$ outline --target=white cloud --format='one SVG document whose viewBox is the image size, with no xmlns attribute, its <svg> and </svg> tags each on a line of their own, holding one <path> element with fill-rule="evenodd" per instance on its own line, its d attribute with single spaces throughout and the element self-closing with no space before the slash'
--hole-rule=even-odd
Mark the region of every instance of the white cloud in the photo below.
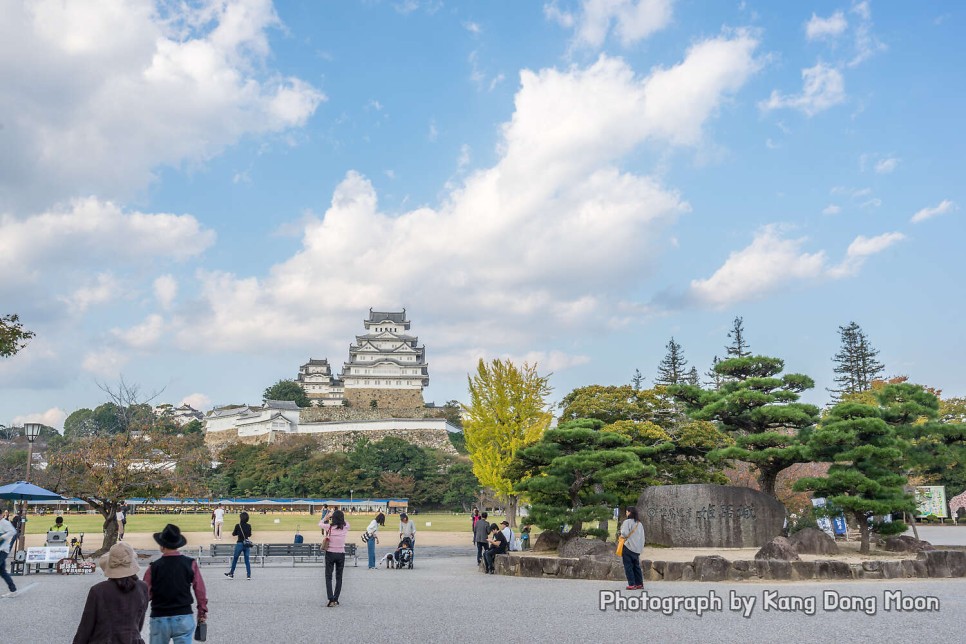
<svg viewBox="0 0 966 644">
<path fill-rule="evenodd" d="M 911 223 L 919 223 L 933 217 L 951 212 L 958 209 L 953 201 L 946 199 L 936 206 L 934 207 L 926 207 L 916 212 L 911 219 Z"/>
<path fill-rule="evenodd" d="M 457 171 L 463 171 L 468 167 L 472 159 L 471 148 L 467 143 L 460 146 L 460 152 L 457 161 Z"/>
<path fill-rule="evenodd" d="M 899 166 L 900 159 L 893 157 L 888 157 L 890 158 L 880 159 L 874 166 L 874 171 L 878 174 L 888 174 L 894 171 Z"/>
<path fill-rule="evenodd" d="M 169 309 L 177 296 L 178 288 L 178 282 L 171 274 L 165 274 L 156 278 L 153 283 L 153 289 L 155 297 L 162 309 Z"/>
<path fill-rule="evenodd" d="M 280 25 L 270 0 L 236 0 L 198 5 L 136 0 L 129 2 L 71 3 L 56 2 L 6 3 L 0 27 L 0 62 L 0 86 L 0 113 L 4 114 L 4 153 L 0 158 L 0 203 L 21 212 L 34 211 L 77 195 L 78 187 L 104 198 L 124 198 L 140 191 L 153 179 L 156 167 L 203 162 L 248 134 L 278 132 L 304 124 L 325 96 L 303 81 L 263 70 L 269 53 L 266 31 Z"/>
<path fill-rule="evenodd" d="M 560 10 L 556 2 L 544 5 L 544 13 L 547 19 L 555 22 L 565 28 L 575 28 L 574 44 L 599 49 L 612 31 L 624 47 L 628 47 L 666 27 L 671 22 L 673 0 L 583 0 L 579 15 Z"/>
<path fill-rule="evenodd" d="M 539 324 L 553 325 L 553 329 L 590 327 L 610 317 L 608 302 L 594 299 L 604 283 L 617 292 L 635 287 L 653 268 L 650 259 L 662 249 L 665 228 L 690 207 L 678 194 L 651 177 L 620 171 L 618 162 L 643 143 L 692 146 L 702 143 L 704 126 L 724 100 L 742 86 L 759 65 L 753 55 L 757 42 L 744 32 L 695 44 L 680 64 L 639 77 L 623 60 L 602 56 L 591 66 L 521 72 L 513 117 L 503 125 L 497 163 L 471 173 L 445 194 L 439 206 L 392 213 L 381 212 L 375 190 L 367 178 L 350 171 L 339 185 L 324 216 L 306 223 L 301 251 L 260 278 L 208 271 L 198 273 L 202 291 L 197 305 L 171 318 L 180 345 L 205 351 L 232 350 L 238 347 L 291 345 L 317 340 L 319 327 L 338 333 L 352 333 L 352 319 L 370 306 L 406 306 L 428 319 L 444 312 L 459 333 L 431 329 L 440 354 L 465 345 L 466 336 L 500 337 L 510 353 L 519 345 L 534 349 L 534 334 L 545 335 Z M 529 330 L 514 337 L 506 330 L 513 327 Z"/>
<path fill-rule="evenodd" d="M 427 137 L 430 142 L 435 142 L 438 138 L 438 131 L 435 119 L 432 119 L 429 124 L 428 133 Z"/>
<path fill-rule="evenodd" d="M 463 23 L 463 26 L 466 30 L 475 35 L 478 35 L 482 33 L 482 27 L 478 23 L 471 21 L 467 21 Z"/>
<path fill-rule="evenodd" d="M 896 232 L 891 232 L 868 238 L 860 235 L 850 244 L 846 252 L 846 256 L 842 262 L 836 266 L 830 268 L 827 272 L 828 276 L 833 279 L 855 275 L 869 256 L 882 252 L 891 246 L 907 238 L 903 234 Z"/>
<path fill-rule="evenodd" d="M 839 37 L 847 29 L 848 23 L 842 11 L 836 11 L 833 15 L 827 18 L 821 18 L 813 13 L 811 18 L 806 24 L 806 36 L 808 40 L 814 40 Z"/>
<path fill-rule="evenodd" d="M 833 215 L 837 214 L 841 212 L 841 207 L 835 204 L 830 204 L 822 210 L 822 214 L 827 215 Z"/>
<path fill-rule="evenodd" d="M 156 214 L 124 211 L 114 203 L 89 198 L 74 201 L 41 214 L 22 219 L 0 214 L 0 289 L 17 284 L 37 284 L 58 271 L 64 271 L 68 282 L 84 277 L 83 269 L 96 269 L 105 265 L 152 265 L 159 260 L 184 260 L 198 255 L 214 242 L 215 232 L 204 229 L 192 215 Z M 78 302 L 94 303 L 103 294 L 116 289 L 116 284 L 108 278 L 99 278 L 101 285 L 82 294 L 75 293 Z"/>
<path fill-rule="evenodd" d="M 98 377 L 105 379 L 115 379 L 120 375 L 121 370 L 128 361 L 130 357 L 117 350 L 109 348 L 100 348 L 102 349 L 90 351 L 84 356 L 82 363 L 82 369 Z"/>
<path fill-rule="evenodd" d="M 873 25 L 871 17 L 871 7 L 868 1 L 853 3 L 850 12 L 859 17 L 859 22 L 855 29 L 854 40 L 854 56 L 848 63 L 848 67 L 855 67 L 878 53 L 886 51 L 888 47 L 879 40 L 873 32 Z"/>
<path fill-rule="evenodd" d="M 39 423 L 56 429 L 62 431 L 64 421 L 68 414 L 60 408 L 55 407 L 42 412 L 27 414 L 14 417 L 11 423 L 12 426 L 21 426 L 27 423 Z"/>
<path fill-rule="evenodd" d="M 119 282 L 111 273 L 99 273 L 93 282 L 89 282 L 74 291 L 70 296 L 61 298 L 74 313 L 84 313 L 90 306 L 110 302 L 116 299 L 123 291 Z"/>
<path fill-rule="evenodd" d="M 802 70 L 803 86 L 802 93 L 797 95 L 782 95 L 778 90 L 774 90 L 767 101 L 762 101 L 758 106 L 765 111 L 784 108 L 798 109 L 810 117 L 843 102 L 846 97 L 844 87 L 844 80 L 841 72 L 822 63 L 819 63 L 813 67 Z"/>
<path fill-rule="evenodd" d="M 734 303 L 757 298 L 776 291 L 789 281 L 815 279 L 822 274 L 826 260 L 824 252 L 806 253 L 801 250 L 806 239 L 782 239 L 779 227 L 770 224 L 759 231 L 750 245 L 741 251 L 732 252 L 726 261 L 710 278 L 691 281 L 690 296 L 701 303 L 714 308 L 722 308 Z"/>
<path fill-rule="evenodd" d="M 851 243 L 842 262 L 829 266 L 825 251 L 810 253 L 802 251 L 806 238 L 791 239 L 783 238 L 780 226 L 768 225 L 759 230 L 748 247 L 731 253 L 723 265 L 710 278 L 693 280 L 690 285 L 689 299 L 703 305 L 719 309 L 744 301 L 753 300 L 778 291 L 795 282 L 813 282 L 825 279 L 837 279 L 856 274 L 868 257 L 882 251 L 905 238 L 900 232 L 887 233 L 871 238 L 859 236 Z"/>
<path fill-rule="evenodd" d="M 203 411 L 210 409 L 212 402 L 209 396 L 202 393 L 194 393 L 184 397 L 179 405 L 187 404 L 196 410 Z"/>
<path fill-rule="evenodd" d="M 152 314 L 139 324 L 127 329 L 114 328 L 111 333 L 127 346 L 131 348 L 140 349 L 148 349 L 154 347 L 160 339 L 164 330 L 164 320 L 160 315 Z"/>
</svg>

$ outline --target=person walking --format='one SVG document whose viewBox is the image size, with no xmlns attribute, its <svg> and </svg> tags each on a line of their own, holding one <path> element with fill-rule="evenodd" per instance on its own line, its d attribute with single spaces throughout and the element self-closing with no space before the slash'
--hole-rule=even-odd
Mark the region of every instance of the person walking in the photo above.
<svg viewBox="0 0 966 644">
<path fill-rule="evenodd" d="M 123 540 L 126 526 L 126 521 L 125 506 L 122 504 L 117 508 L 116 513 L 116 520 L 118 535 L 118 541 Z"/>
<path fill-rule="evenodd" d="M 490 525 L 488 521 L 488 513 L 484 511 L 474 526 L 474 541 L 477 547 L 477 565 L 483 560 L 483 556 L 488 548 L 488 534 Z"/>
<path fill-rule="evenodd" d="M 377 534 L 380 526 L 384 526 L 385 522 L 385 516 L 381 511 L 370 523 L 366 531 L 367 537 L 368 561 L 368 568 L 372 570 L 376 569 L 375 551 L 375 547 L 378 542 Z"/>
<path fill-rule="evenodd" d="M 8 598 L 16 597 L 17 589 L 12 578 L 6 568 L 6 560 L 18 536 L 18 531 L 7 518 L 8 513 L 4 513 L 3 517 L 0 521 L 0 577 L 6 582 L 9 592 L 4 594 L 3 597 Z"/>
<path fill-rule="evenodd" d="M 400 516 L 400 520 L 399 537 L 400 541 L 408 537 L 410 539 L 411 547 L 414 556 L 415 541 L 416 529 L 415 522 L 410 519 L 407 513 L 402 513 Z"/>
<path fill-rule="evenodd" d="M 179 549 L 187 543 L 178 526 L 168 523 L 161 532 L 152 534 L 163 555 L 150 564 L 144 575 L 144 581 L 147 585 L 151 603 L 150 626 L 150 644 L 167 644 L 172 641 L 176 644 L 191 644 L 195 628 L 195 621 L 192 611 L 192 590 L 197 608 L 197 622 L 206 622 L 208 613 L 206 588 L 197 561 L 180 553 Z"/>
<path fill-rule="evenodd" d="M 641 553 L 645 543 L 645 537 L 643 527 L 639 520 L 638 512 L 636 507 L 626 507 L 626 518 L 620 528 L 620 534 L 624 539 L 622 554 L 622 560 L 627 580 L 627 590 L 643 589 L 643 573 L 640 562 Z"/>
<path fill-rule="evenodd" d="M 213 522 L 214 536 L 215 540 L 221 540 L 222 536 L 222 531 L 224 520 L 225 511 L 222 504 L 218 504 L 213 513 Z"/>
<path fill-rule="evenodd" d="M 350 527 L 345 518 L 344 513 L 340 510 L 335 510 L 331 515 L 329 522 L 323 530 L 328 541 L 328 545 L 325 555 L 325 576 L 326 590 L 328 602 L 327 607 L 338 606 L 342 587 L 343 573 L 345 562 L 345 543 Z M 333 571 L 335 575 L 335 586 L 333 592 Z"/>
<path fill-rule="evenodd" d="M 244 553 L 244 563 L 245 563 L 247 579 L 251 580 L 250 553 L 250 546 L 246 544 L 252 535 L 252 530 L 249 520 L 249 513 L 242 511 L 239 516 L 239 521 L 233 529 L 232 535 L 237 538 L 234 550 L 230 571 L 225 573 L 225 577 L 233 578 L 239 556 Z"/>
<path fill-rule="evenodd" d="M 121 642 L 133 644 L 144 644 L 140 634 L 143 627 L 149 601 L 147 584 L 138 579 L 139 567 L 137 555 L 131 546 L 125 543 L 116 543 L 98 562 L 107 579 L 90 588 L 82 616 L 73 640 L 73 644 L 97 644 L 109 642 Z"/>
</svg>

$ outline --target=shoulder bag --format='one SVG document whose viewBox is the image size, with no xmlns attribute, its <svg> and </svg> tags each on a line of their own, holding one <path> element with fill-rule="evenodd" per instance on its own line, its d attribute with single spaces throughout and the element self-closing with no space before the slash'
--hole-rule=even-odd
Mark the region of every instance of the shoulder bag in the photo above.
<svg viewBox="0 0 966 644">
<path fill-rule="evenodd" d="M 330 543 L 330 538 L 329 534 L 332 528 L 331 527 L 326 531 L 324 531 L 324 537 L 320 545 L 320 552 L 324 553 L 328 550 Z"/>
<path fill-rule="evenodd" d="M 245 548 L 250 548 L 254 545 L 251 539 L 247 536 L 246 536 L 243 528 L 241 523 L 239 523 L 238 526 L 240 534 L 243 538 L 242 543 Z"/>
<path fill-rule="evenodd" d="M 622 556 L 624 546 L 626 539 L 630 537 L 636 530 L 640 523 L 641 522 L 636 522 L 633 529 L 628 533 L 627 537 L 619 536 L 617 541 L 616 554 L 618 556 Z"/>
</svg>

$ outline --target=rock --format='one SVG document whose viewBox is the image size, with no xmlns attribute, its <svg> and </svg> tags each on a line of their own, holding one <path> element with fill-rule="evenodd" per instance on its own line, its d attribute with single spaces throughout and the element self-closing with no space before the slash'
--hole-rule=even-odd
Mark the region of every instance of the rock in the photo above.
<svg viewBox="0 0 966 644">
<path fill-rule="evenodd" d="M 792 578 L 793 571 L 791 562 L 787 561 L 772 559 L 759 559 L 755 561 L 759 576 L 763 579 L 788 580 Z"/>
<path fill-rule="evenodd" d="M 797 553 L 802 554 L 825 555 L 831 555 L 838 554 L 839 550 L 833 538 L 823 531 L 815 528 L 805 528 L 790 536 L 788 540 Z"/>
<path fill-rule="evenodd" d="M 615 556 L 616 548 L 616 544 L 609 544 L 598 539 L 570 539 L 562 543 L 558 549 L 560 556 L 565 557 L 573 557 L 577 558 L 592 555 L 608 555 Z"/>
<path fill-rule="evenodd" d="M 923 561 L 929 577 L 962 577 L 966 576 L 966 551 L 944 550 L 932 550 L 919 553 L 918 560 Z"/>
<path fill-rule="evenodd" d="M 518 557 L 520 565 L 520 576 L 527 577 L 543 577 L 543 557 L 528 557 L 522 556 Z"/>
<path fill-rule="evenodd" d="M 681 577 L 681 581 L 691 581 L 695 580 L 695 572 L 694 568 L 692 564 L 685 564 L 682 570 Z"/>
<path fill-rule="evenodd" d="M 868 579 L 879 579 L 883 578 L 880 562 L 876 561 L 862 561 L 863 578 Z"/>
<path fill-rule="evenodd" d="M 749 488 L 706 484 L 651 486 L 640 495 L 637 505 L 647 542 L 672 547 L 760 547 L 782 533 L 786 515 L 785 506 L 775 498 Z"/>
<path fill-rule="evenodd" d="M 508 555 L 497 555 L 494 560 L 494 564 L 495 574 L 508 575 L 514 575 L 513 564 L 513 560 L 515 558 Z"/>
<path fill-rule="evenodd" d="M 665 561 L 656 561 L 658 560 L 652 562 L 652 568 L 661 581 L 665 578 L 667 562 Z"/>
<path fill-rule="evenodd" d="M 557 551 L 563 540 L 561 534 L 555 531 L 544 531 L 539 534 L 533 544 L 532 549 L 533 552 L 542 552 Z"/>
<path fill-rule="evenodd" d="M 885 541 L 884 549 L 891 552 L 900 552 L 917 553 L 929 550 L 933 550 L 933 546 L 928 541 L 918 540 L 913 537 L 905 535 L 888 537 Z"/>
<path fill-rule="evenodd" d="M 884 561 L 880 562 L 880 570 L 881 568 L 883 578 L 887 579 L 902 578 L 906 576 L 901 561 Z"/>
<path fill-rule="evenodd" d="M 810 580 L 815 579 L 817 572 L 817 563 L 813 561 L 793 561 L 791 564 L 795 579 L 802 580 Z"/>
<path fill-rule="evenodd" d="M 728 571 L 728 580 L 744 580 L 753 579 L 758 577 L 758 572 L 756 562 L 746 560 L 732 561 Z"/>
<path fill-rule="evenodd" d="M 685 566 L 684 562 L 666 562 L 663 577 L 665 581 L 681 581 L 683 572 Z"/>
<path fill-rule="evenodd" d="M 728 571 L 731 565 L 730 561 L 720 556 L 715 555 L 711 556 L 703 556 L 695 557 L 693 561 L 693 566 L 695 574 L 695 578 L 699 581 L 722 581 L 728 578 Z"/>
<path fill-rule="evenodd" d="M 609 558 L 587 556 L 578 559 L 575 568 L 575 575 L 577 578 L 591 580 L 607 580 L 611 577 L 610 573 L 613 561 Z"/>
<path fill-rule="evenodd" d="M 763 559 L 770 560 L 795 561 L 799 561 L 800 557 L 793 547 L 789 540 L 783 537 L 776 537 L 762 547 L 754 556 L 755 560 L 759 560 Z"/>
<path fill-rule="evenodd" d="M 554 557 L 542 557 L 540 558 L 542 565 L 542 573 L 545 575 L 554 576 L 558 574 L 561 559 Z"/>
<path fill-rule="evenodd" d="M 924 561 L 907 559 L 901 561 L 904 576 L 915 578 L 923 578 L 928 577 L 928 572 Z"/>
</svg>

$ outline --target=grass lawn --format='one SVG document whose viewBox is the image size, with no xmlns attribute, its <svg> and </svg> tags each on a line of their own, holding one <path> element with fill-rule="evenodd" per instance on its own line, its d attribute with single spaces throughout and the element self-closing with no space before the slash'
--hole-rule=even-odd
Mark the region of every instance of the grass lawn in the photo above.
<svg viewBox="0 0 966 644">
<path fill-rule="evenodd" d="M 206 532 L 211 530 L 210 515 L 199 513 L 175 514 L 137 514 L 128 515 L 126 531 L 130 533 L 157 533 L 168 523 L 174 523 L 184 532 Z M 318 532 L 319 514 L 312 515 L 286 512 L 262 514 L 250 513 L 250 521 L 255 532 L 282 531 L 293 532 L 298 526 L 303 534 L 312 535 Z M 417 531 L 471 532 L 471 520 L 469 514 L 433 513 L 421 513 L 409 517 L 416 523 Z M 64 523 L 72 533 L 102 534 L 103 518 L 98 514 L 75 514 L 64 515 Z M 30 515 L 27 525 L 29 534 L 45 534 L 48 528 L 53 525 L 56 516 L 50 514 L 42 516 Z M 367 513 L 354 513 L 346 516 L 353 530 L 363 530 L 376 515 Z M 238 519 L 237 512 L 225 516 L 225 531 L 229 533 Z M 386 526 L 395 531 L 399 524 L 398 515 L 386 515 Z M 426 526 L 427 521 L 433 525 Z"/>
</svg>

